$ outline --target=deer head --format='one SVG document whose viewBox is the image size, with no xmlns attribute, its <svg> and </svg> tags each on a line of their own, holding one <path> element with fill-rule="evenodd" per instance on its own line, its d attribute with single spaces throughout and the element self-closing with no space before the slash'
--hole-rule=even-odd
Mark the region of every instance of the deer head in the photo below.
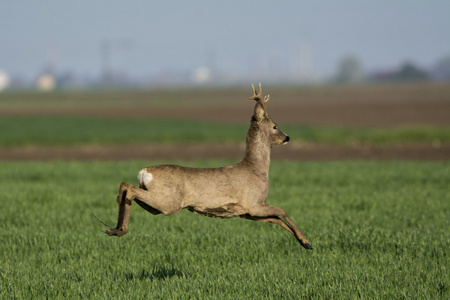
<svg viewBox="0 0 450 300">
<path fill-rule="evenodd" d="M 252 128 L 263 136 L 269 139 L 269 143 L 272 145 L 286 144 L 290 139 L 290 137 L 280 130 L 278 127 L 272 120 L 268 114 L 266 105 L 269 100 L 269 95 L 263 97 L 262 94 L 261 83 L 259 83 L 259 89 L 257 94 L 253 84 L 252 83 L 253 92 L 253 96 L 249 97 L 250 100 L 255 100 L 256 102 L 254 109 L 254 114 L 252 118 Z"/>
</svg>

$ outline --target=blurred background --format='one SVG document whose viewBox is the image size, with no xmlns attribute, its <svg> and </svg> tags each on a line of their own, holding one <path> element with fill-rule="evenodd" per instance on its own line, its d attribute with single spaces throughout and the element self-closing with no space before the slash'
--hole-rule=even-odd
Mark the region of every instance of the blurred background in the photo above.
<svg viewBox="0 0 450 300">
<path fill-rule="evenodd" d="M 243 143 L 253 104 L 245 100 L 251 93 L 250 84 L 262 81 L 264 93 L 271 93 L 270 114 L 294 138 L 283 158 L 390 158 L 449 159 L 450 132 L 450 1 L 346 1 L 240 1 L 212 2 L 88 1 L 65 2 L 55 1 L 0 2 L 0 157 L 13 160 L 22 151 L 36 156 L 40 147 L 43 156 L 58 157 L 64 150 L 49 155 L 54 147 L 79 147 L 86 157 L 109 157 L 97 148 L 85 150 L 89 147 L 108 146 L 109 152 L 114 146 L 121 145 L 111 157 L 124 157 L 123 146 L 154 145 L 141 154 L 127 150 L 129 158 L 145 158 L 151 150 L 155 158 L 171 152 L 160 145 L 180 143 L 204 145 L 184 158 L 209 157 L 206 153 L 230 157 L 236 147 L 199 151 L 208 145 L 222 143 Z M 401 154 L 384 156 L 383 151 L 399 149 Z"/>
<path fill-rule="evenodd" d="M 446 1 L 348 1 L 288 1 L 281 3 L 270 1 L 229 1 L 225 2 L 195 1 L 188 2 L 176 1 L 151 2 L 147 1 L 87 1 L 66 2 L 48 1 L 0 2 L 0 89 L 37 88 L 44 89 L 63 88 L 183 86 L 188 85 L 247 85 L 251 80 L 287 84 L 315 84 L 399 80 L 449 80 L 450 76 L 450 3 Z"/>
</svg>

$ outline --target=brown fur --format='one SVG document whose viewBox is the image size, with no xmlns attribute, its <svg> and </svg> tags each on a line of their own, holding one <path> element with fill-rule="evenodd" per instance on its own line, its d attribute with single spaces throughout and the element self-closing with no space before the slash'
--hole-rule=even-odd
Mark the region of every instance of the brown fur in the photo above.
<svg viewBox="0 0 450 300">
<path fill-rule="evenodd" d="M 256 102 L 250 127 L 247 134 L 247 141 L 244 159 L 237 164 L 216 168 L 191 168 L 174 165 L 161 165 L 144 168 L 140 173 L 140 188 L 125 182 L 121 183 L 117 200 L 119 207 L 119 213 L 117 226 L 105 232 L 111 236 L 121 236 L 127 234 L 131 207 L 133 201 L 151 213 L 168 215 L 175 214 L 185 208 L 195 213 L 206 216 L 220 218 L 240 217 L 246 219 L 277 224 L 281 226 L 288 231 L 307 249 L 312 249 L 305 236 L 289 217 L 285 211 L 280 208 L 268 205 L 265 200 L 269 190 L 269 176 L 271 146 L 289 142 L 289 137 L 280 130 L 268 115 L 266 107 L 269 96 L 263 98 L 261 94 L 261 84 L 259 90 L 257 95 L 253 86 L 254 95 L 249 98 Z M 150 182 L 145 182 L 144 175 L 151 173 Z"/>
</svg>

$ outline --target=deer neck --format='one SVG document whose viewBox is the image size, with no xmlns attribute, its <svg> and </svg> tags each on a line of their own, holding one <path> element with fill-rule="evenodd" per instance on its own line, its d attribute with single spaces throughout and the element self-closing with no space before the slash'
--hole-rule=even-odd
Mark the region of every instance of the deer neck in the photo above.
<svg viewBox="0 0 450 300">
<path fill-rule="evenodd" d="M 246 146 L 244 158 L 242 162 L 249 166 L 253 174 L 267 178 L 268 178 L 270 165 L 271 144 L 267 135 L 260 129 L 258 124 L 252 123 L 248 131 L 247 136 Z"/>
</svg>

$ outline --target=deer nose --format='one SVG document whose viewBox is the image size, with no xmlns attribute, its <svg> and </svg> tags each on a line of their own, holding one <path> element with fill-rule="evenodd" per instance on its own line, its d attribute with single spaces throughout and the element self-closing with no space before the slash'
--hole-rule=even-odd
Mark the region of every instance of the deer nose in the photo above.
<svg viewBox="0 0 450 300">
<path fill-rule="evenodd" d="M 287 135 L 284 141 L 284 143 L 286 143 L 290 141 L 290 137 L 288 136 Z"/>
</svg>

